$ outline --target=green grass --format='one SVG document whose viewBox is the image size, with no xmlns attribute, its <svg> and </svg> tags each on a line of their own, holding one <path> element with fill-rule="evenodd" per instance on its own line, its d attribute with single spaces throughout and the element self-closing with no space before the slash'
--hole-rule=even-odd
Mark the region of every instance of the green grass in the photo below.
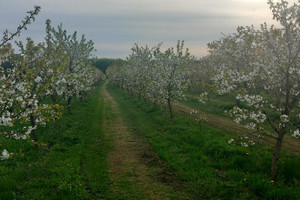
<svg viewBox="0 0 300 200">
<path fill-rule="evenodd" d="M 225 114 L 224 110 L 231 110 L 236 104 L 235 98 L 233 95 L 229 94 L 220 95 L 214 92 L 209 94 L 209 100 L 207 97 L 205 100 L 205 104 L 199 102 L 199 96 L 201 92 L 198 90 L 194 88 L 193 88 L 188 92 L 186 92 L 185 97 L 186 95 L 186 99 L 180 102 L 186 105 L 202 111 L 207 113 L 221 115 L 219 116 L 229 117 Z M 245 105 L 241 104 L 242 108 Z"/>
<path fill-rule="evenodd" d="M 127 124 L 133 131 L 143 134 L 147 139 L 160 158 L 164 160 L 186 186 L 186 190 L 196 199 L 289 199 L 294 200 L 300 197 L 299 168 L 300 158 L 283 152 L 280 167 L 279 178 L 273 183 L 269 175 L 272 155 L 272 149 L 266 146 L 256 145 L 246 148 L 239 145 L 230 145 L 226 142 L 231 138 L 239 139 L 235 134 L 229 133 L 204 124 L 200 129 L 196 122 L 185 116 L 176 115 L 172 122 L 168 116 L 168 112 L 163 108 L 154 108 L 151 104 L 142 102 L 136 98 L 124 93 L 120 90 L 110 85 L 108 89 L 118 102 L 121 113 Z"/>
<path fill-rule="evenodd" d="M 110 148 L 110 140 L 103 136 L 102 123 L 104 106 L 110 106 L 103 103 L 103 98 L 100 92 L 100 83 L 96 90 L 87 101 L 81 102 L 74 108 L 72 114 L 66 114 L 59 120 L 50 124 L 43 128 L 38 129 L 39 143 L 43 144 L 40 150 L 36 150 L 35 146 L 29 141 L 7 139 L 0 136 L 0 150 L 6 149 L 10 152 L 14 152 L 15 156 L 11 159 L 0 161 L 0 200 L 13 199 L 101 199 L 108 195 L 107 193 L 110 183 L 107 170 L 106 155 Z"/>
</svg>

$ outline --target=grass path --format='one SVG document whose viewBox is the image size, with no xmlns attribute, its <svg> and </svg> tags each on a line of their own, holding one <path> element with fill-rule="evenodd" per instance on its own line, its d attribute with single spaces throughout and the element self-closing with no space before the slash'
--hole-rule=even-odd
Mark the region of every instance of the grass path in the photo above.
<svg viewBox="0 0 300 200">
<path fill-rule="evenodd" d="M 224 117 L 213 114 L 204 113 L 207 115 L 208 120 L 206 123 L 211 126 L 216 127 L 229 132 L 235 133 L 241 136 L 247 135 L 247 136 L 253 140 L 262 144 L 267 145 L 273 147 L 276 141 L 275 138 L 270 135 L 265 136 L 263 139 L 258 140 L 258 134 L 256 133 L 252 133 L 243 126 L 235 123 L 233 120 L 228 119 Z M 285 136 L 283 143 L 283 150 L 285 150 L 289 152 L 299 156 L 300 154 L 300 144 L 299 140 L 297 140 L 289 136 Z M 181 103 L 174 103 L 174 110 L 178 113 L 186 115 L 190 115 L 189 114 L 194 108 L 188 106 Z"/>
<path fill-rule="evenodd" d="M 104 97 L 104 104 L 111 104 L 111 118 L 105 118 L 103 121 L 103 127 L 106 137 L 112 137 L 112 143 L 113 149 L 108 154 L 109 172 L 112 183 L 110 189 L 111 199 L 128 199 L 132 200 L 137 199 L 165 199 L 163 200 L 172 199 L 181 199 L 185 197 L 169 185 L 165 183 L 158 178 L 162 171 L 164 171 L 163 165 L 154 153 L 149 153 L 151 150 L 148 143 L 143 137 L 139 137 L 128 131 L 128 130 L 120 114 L 117 103 L 110 94 L 106 91 L 107 81 L 102 88 L 102 93 Z M 155 160 L 156 165 L 148 165 L 146 160 Z M 145 159 L 145 155 L 147 155 L 147 159 Z"/>
</svg>

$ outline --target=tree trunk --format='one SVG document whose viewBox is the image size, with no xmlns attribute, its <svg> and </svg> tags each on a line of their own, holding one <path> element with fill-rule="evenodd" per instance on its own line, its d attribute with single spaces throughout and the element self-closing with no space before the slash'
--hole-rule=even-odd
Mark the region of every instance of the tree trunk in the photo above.
<svg viewBox="0 0 300 200">
<path fill-rule="evenodd" d="M 67 102 L 67 107 L 68 113 L 71 113 L 71 105 L 72 97 L 68 97 Z"/>
<path fill-rule="evenodd" d="M 73 105 L 76 109 L 77 105 L 78 98 L 76 94 L 74 98 L 74 104 Z"/>
<path fill-rule="evenodd" d="M 209 91 L 205 91 L 207 92 L 207 101 L 210 102 L 211 102 L 210 93 Z"/>
<path fill-rule="evenodd" d="M 34 129 L 32 131 L 33 139 L 36 149 L 39 150 L 39 146 L 37 142 L 38 140 L 36 126 L 35 117 L 32 115 L 30 115 L 30 121 L 31 125 Z"/>
<path fill-rule="evenodd" d="M 239 107 L 240 107 L 240 103 L 241 103 L 239 99 L 236 99 L 236 106 Z"/>
<path fill-rule="evenodd" d="M 168 106 L 171 120 L 174 116 L 173 115 L 172 105 L 171 104 L 171 100 L 169 99 L 167 99 Z"/>
<path fill-rule="evenodd" d="M 53 95 L 51 95 L 51 97 L 53 104 L 57 104 L 57 100 L 55 96 Z"/>
<path fill-rule="evenodd" d="M 34 142 L 37 142 L 38 138 L 37 135 L 36 128 L 34 128 L 36 125 L 35 121 L 35 117 L 32 115 L 30 115 L 30 121 L 31 125 L 34 129 L 32 131 L 33 138 Z"/>
<path fill-rule="evenodd" d="M 282 146 L 283 139 L 285 132 L 285 127 L 284 127 L 279 131 L 278 135 L 274 149 L 272 161 L 271 172 L 271 177 L 274 179 L 276 179 L 278 174 L 278 167 L 279 163 L 280 153 Z"/>
</svg>

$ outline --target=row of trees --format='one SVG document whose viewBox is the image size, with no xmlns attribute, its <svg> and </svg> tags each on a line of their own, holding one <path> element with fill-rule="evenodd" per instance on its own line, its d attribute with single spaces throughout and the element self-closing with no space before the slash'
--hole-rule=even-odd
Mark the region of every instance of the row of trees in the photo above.
<svg viewBox="0 0 300 200">
<path fill-rule="evenodd" d="M 25 139 L 32 135 L 35 142 L 38 140 L 37 130 L 38 126 L 44 126 L 48 121 L 60 118 L 62 115 L 63 108 L 62 104 L 66 103 L 69 113 L 71 110 L 71 102 L 73 98 L 78 99 L 84 97 L 92 89 L 95 82 L 104 77 L 101 71 L 92 66 L 90 62 L 91 53 L 94 51 L 93 42 L 87 41 L 83 34 L 79 40 L 76 31 L 70 36 L 61 24 L 56 28 L 52 28 L 50 19 L 46 21 L 46 34 L 45 41 L 41 43 L 35 44 L 31 38 L 27 38 L 27 42 L 16 42 L 18 52 L 13 49 L 11 42 L 15 36 L 19 35 L 22 29 L 26 29 L 27 25 L 31 23 L 40 10 L 40 6 L 36 6 L 34 11 L 28 11 L 29 15 L 25 18 L 15 33 L 4 32 L 0 46 L 0 134 L 17 139 L 21 138 Z"/>
<path fill-rule="evenodd" d="M 210 54 L 196 61 L 187 51 L 183 53 L 183 42 L 179 42 L 176 49 L 171 48 L 162 53 L 159 45 L 153 48 L 134 46 L 125 64 L 108 68 L 107 72 L 112 81 L 124 89 L 137 92 L 139 96 L 149 99 L 155 103 L 166 103 L 169 108 L 171 117 L 173 116 L 172 103 L 175 99 L 182 98 L 184 90 L 188 87 L 188 83 L 199 84 L 206 89 L 202 92 L 217 91 L 221 94 L 229 93 L 236 96 L 236 106 L 228 112 L 236 123 L 244 123 L 247 128 L 261 130 L 266 129 L 275 132 L 276 144 L 274 150 L 271 171 L 271 177 L 276 178 L 278 174 L 278 167 L 281 148 L 284 137 L 287 133 L 291 133 L 294 137 L 299 137 L 300 121 L 300 8 L 299 4 L 288 5 L 287 1 L 281 0 L 276 3 L 270 0 L 268 2 L 274 18 L 280 23 L 282 27 L 269 26 L 265 23 L 261 25 L 259 30 L 252 26 L 246 27 L 238 27 L 236 33 L 225 36 L 219 40 L 208 43 Z"/>
<path fill-rule="evenodd" d="M 139 98 L 144 98 L 144 100 L 149 100 L 155 104 L 167 104 L 170 112 L 170 117 L 173 118 L 173 113 L 172 104 L 175 99 L 183 98 L 184 94 L 183 93 L 188 84 L 189 71 L 187 69 L 193 62 L 193 56 L 190 55 L 188 49 L 184 49 L 184 42 L 178 41 L 176 48 L 168 48 L 165 52 L 161 51 L 161 44 L 158 45 L 152 48 L 147 47 L 141 47 L 135 44 L 126 62 L 124 62 L 120 65 L 117 64 L 113 65 L 107 69 L 107 75 L 114 83 L 129 92 L 138 94 Z"/>
</svg>

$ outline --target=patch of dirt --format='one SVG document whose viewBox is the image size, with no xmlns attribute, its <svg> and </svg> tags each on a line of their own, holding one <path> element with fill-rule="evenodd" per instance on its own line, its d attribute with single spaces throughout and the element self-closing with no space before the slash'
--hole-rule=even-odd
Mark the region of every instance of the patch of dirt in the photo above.
<svg viewBox="0 0 300 200">
<path fill-rule="evenodd" d="M 240 136 L 244 136 L 246 135 L 252 140 L 259 143 L 273 147 L 274 147 L 276 140 L 273 135 L 269 134 L 267 135 L 263 135 L 263 138 L 259 139 L 259 134 L 255 132 L 254 133 L 250 131 L 243 126 L 239 124 L 237 124 L 231 120 L 217 115 L 204 113 L 202 113 L 206 115 L 208 119 L 207 124 L 229 132 L 235 133 Z M 282 149 L 287 151 L 295 155 L 296 155 L 300 156 L 300 142 L 290 136 L 286 135 L 284 139 Z M 178 113 L 190 116 L 190 112 L 195 109 L 179 103 L 174 103 L 174 111 Z"/>
<path fill-rule="evenodd" d="M 151 149 L 144 137 L 138 135 L 138 130 L 128 130 L 121 116 L 116 102 L 106 90 L 107 82 L 102 87 L 105 103 L 110 104 L 111 106 L 111 111 L 114 116 L 112 119 L 104 119 L 103 124 L 106 137 L 113 137 L 113 149 L 108 155 L 108 162 L 110 166 L 109 170 L 112 182 L 111 191 L 115 194 L 123 194 L 127 191 L 119 191 L 124 189 L 119 186 L 123 178 L 127 177 L 128 184 L 133 185 L 135 191 L 146 194 L 141 198 L 146 199 L 155 199 L 159 200 L 176 199 L 190 199 L 180 192 L 180 184 L 171 184 L 175 182 L 174 174 L 169 174 L 167 168 L 165 165 L 156 155 Z M 166 177 L 163 181 L 161 177 Z"/>
</svg>

